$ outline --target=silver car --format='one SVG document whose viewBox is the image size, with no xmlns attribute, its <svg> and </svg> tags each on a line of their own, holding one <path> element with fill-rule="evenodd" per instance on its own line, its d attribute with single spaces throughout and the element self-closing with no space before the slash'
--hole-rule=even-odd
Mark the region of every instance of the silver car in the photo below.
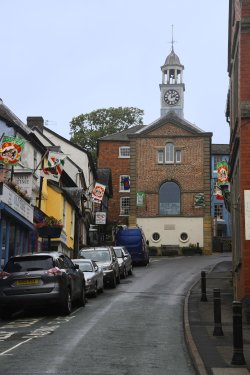
<svg viewBox="0 0 250 375">
<path fill-rule="evenodd" d="M 121 246 L 114 246 L 113 248 L 119 261 L 123 268 L 124 266 L 126 275 L 132 275 L 133 272 L 132 259 L 130 254 L 126 248 L 127 247 Z"/>
<path fill-rule="evenodd" d="M 103 291 L 104 284 L 103 277 L 103 272 L 102 268 L 98 266 L 95 262 L 90 259 L 85 259 L 81 258 L 79 259 L 73 259 L 72 261 L 77 265 L 79 265 L 79 269 L 84 273 L 86 289 L 86 293 L 88 296 L 92 296 L 96 297 L 98 292 L 102 293 Z"/>
</svg>

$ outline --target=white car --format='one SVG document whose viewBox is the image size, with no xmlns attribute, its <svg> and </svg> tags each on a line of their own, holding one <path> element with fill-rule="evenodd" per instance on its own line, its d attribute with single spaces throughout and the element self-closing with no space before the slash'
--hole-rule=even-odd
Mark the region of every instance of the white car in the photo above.
<svg viewBox="0 0 250 375">
<path fill-rule="evenodd" d="M 103 272 L 102 268 L 98 266 L 95 262 L 89 259 L 85 259 L 81 258 L 79 259 L 72 259 L 72 260 L 75 264 L 79 265 L 79 269 L 84 273 L 86 289 L 86 294 L 90 296 L 90 295 L 96 297 L 98 292 L 102 293 L 103 291 L 104 286 L 103 277 Z"/>
</svg>

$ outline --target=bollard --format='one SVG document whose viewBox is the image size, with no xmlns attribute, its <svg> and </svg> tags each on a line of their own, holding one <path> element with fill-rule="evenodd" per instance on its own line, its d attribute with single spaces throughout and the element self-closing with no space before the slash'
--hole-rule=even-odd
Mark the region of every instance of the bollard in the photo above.
<svg viewBox="0 0 250 375">
<path fill-rule="evenodd" d="M 223 333 L 221 321 L 221 304 L 220 289 L 218 288 L 214 288 L 213 292 L 214 310 L 214 327 L 213 336 L 221 336 L 225 335 Z"/>
<path fill-rule="evenodd" d="M 233 357 L 231 363 L 231 364 L 236 365 L 244 365 L 246 364 L 243 351 L 243 344 L 242 323 L 242 303 L 238 301 L 233 301 Z"/>
<path fill-rule="evenodd" d="M 206 273 L 205 271 L 201 271 L 201 291 L 202 295 L 201 296 L 201 300 L 202 302 L 206 302 L 207 301 L 206 290 Z"/>
</svg>

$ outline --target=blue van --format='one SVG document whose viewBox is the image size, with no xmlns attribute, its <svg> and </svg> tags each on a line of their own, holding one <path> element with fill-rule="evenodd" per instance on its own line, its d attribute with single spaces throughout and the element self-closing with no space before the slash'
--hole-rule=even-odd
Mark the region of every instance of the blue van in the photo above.
<svg viewBox="0 0 250 375">
<path fill-rule="evenodd" d="M 130 254 L 132 259 L 133 264 L 142 264 L 146 266 L 149 262 L 149 256 L 148 247 L 146 241 L 145 236 L 141 228 L 137 227 L 120 227 L 116 234 L 115 240 L 116 246 L 125 246 Z"/>
</svg>

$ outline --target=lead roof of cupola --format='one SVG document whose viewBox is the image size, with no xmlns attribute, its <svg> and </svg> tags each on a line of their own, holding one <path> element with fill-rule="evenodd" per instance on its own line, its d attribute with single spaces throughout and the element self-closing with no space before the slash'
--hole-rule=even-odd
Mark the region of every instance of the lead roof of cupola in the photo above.
<svg viewBox="0 0 250 375">
<path fill-rule="evenodd" d="M 165 61 L 165 64 L 163 65 L 181 65 L 179 57 L 178 57 L 174 51 L 173 47 L 170 53 L 167 57 Z"/>
</svg>

